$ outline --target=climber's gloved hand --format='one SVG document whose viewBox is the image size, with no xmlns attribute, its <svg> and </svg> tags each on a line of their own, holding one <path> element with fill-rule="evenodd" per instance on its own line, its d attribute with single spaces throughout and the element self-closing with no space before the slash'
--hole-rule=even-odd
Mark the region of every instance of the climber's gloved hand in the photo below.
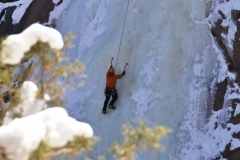
<svg viewBox="0 0 240 160">
<path fill-rule="evenodd" d="M 111 64 L 110 68 L 113 68 Z"/>
<path fill-rule="evenodd" d="M 123 70 L 122 75 L 125 75 L 125 71 L 124 72 Z"/>
</svg>

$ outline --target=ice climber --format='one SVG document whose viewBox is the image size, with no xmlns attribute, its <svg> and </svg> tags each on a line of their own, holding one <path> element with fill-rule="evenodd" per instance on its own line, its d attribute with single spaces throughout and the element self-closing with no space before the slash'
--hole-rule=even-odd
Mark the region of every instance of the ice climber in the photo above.
<svg viewBox="0 0 240 160">
<path fill-rule="evenodd" d="M 102 110 L 102 114 L 107 114 L 106 108 L 107 110 L 107 104 L 109 108 L 113 109 L 117 109 L 116 108 L 114 105 L 114 104 L 118 97 L 117 92 L 118 91 L 114 88 L 116 87 L 116 83 L 117 79 L 121 79 L 125 74 L 125 67 L 124 70 L 121 75 L 115 75 L 114 72 L 114 68 L 112 66 L 112 62 L 111 65 L 106 75 L 106 83 L 105 94 L 106 98 L 104 102 L 104 105 Z M 108 104 L 108 103 L 110 99 L 110 96 L 112 96 L 112 99 L 109 104 L 109 106 Z M 113 61 L 113 58 L 112 59 Z"/>
</svg>

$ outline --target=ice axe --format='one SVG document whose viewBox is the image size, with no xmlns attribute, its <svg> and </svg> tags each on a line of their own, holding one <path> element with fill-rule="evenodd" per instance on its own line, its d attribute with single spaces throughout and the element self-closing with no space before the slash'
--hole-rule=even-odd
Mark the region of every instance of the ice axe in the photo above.
<svg viewBox="0 0 240 160">
<path fill-rule="evenodd" d="M 111 66 L 112 66 L 112 62 L 114 58 L 112 56 L 111 62 Z"/>
<path fill-rule="evenodd" d="M 128 64 L 129 63 L 126 63 L 124 69 L 125 72 L 126 67 Z"/>
</svg>

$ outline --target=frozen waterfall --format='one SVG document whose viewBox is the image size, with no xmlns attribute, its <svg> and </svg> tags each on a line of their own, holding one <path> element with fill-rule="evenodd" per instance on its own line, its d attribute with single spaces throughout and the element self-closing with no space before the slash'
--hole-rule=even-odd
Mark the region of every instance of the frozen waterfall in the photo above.
<svg viewBox="0 0 240 160">
<path fill-rule="evenodd" d="M 208 106 L 210 91 L 209 89 L 213 76 L 212 72 L 215 66 L 217 58 L 212 41 L 208 24 L 206 20 L 212 3 L 208 0 L 130 0 L 124 29 L 122 42 L 116 67 L 116 63 L 128 0 L 79 0 L 77 1 L 71 1 L 65 13 L 57 22 L 57 28 L 64 36 L 69 32 L 73 32 L 76 37 L 73 41 L 75 48 L 66 50 L 70 60 L 78 59 L 86 65 L 86 73 L 88 77 L 83 80 L 85 86 L 67 91 L 66 97 L 69 101 L 67 108 L 69 114 L 76 119 L 89 123 L 92 127 L 96 136 L 102 137 L 101 139 L 95 146 L 95 151 L 90 157 L 94 159 L 101 155 L 105 155 L 107 159 L 111 159 L 108 149 L 113 142 L 121 140 L 121 126 L 126 123 L 135 124 L 137 119 L 142 119 L 146 120 L 153 125 L 158 125 L 167 126 L 173 130 L 162 142 L 166 148 L 165 152 L 160 152 L 156 157 L 152 157 L 149 153 L 138 154 L 137 158 L 147 160 L 152 159 L 165 160 L 170 159 L 183 160 L 196 158 L 184 154 L 188 144 L 186 144 L 197 131 L 201 129 L 208 116 Z M 116 73 L 122 73 L 125 63 L 129 63 L 124 77 L 120 80 L 118 80 L 117 87 L 119 97 L 116 103 L 117 110 L 108 110 L 107 116 L 101 113 L 104 101 L 105 75 L 110 65 L 111 57 L 115 57 L 113 65 L 116 69 Z"/>
</svg>

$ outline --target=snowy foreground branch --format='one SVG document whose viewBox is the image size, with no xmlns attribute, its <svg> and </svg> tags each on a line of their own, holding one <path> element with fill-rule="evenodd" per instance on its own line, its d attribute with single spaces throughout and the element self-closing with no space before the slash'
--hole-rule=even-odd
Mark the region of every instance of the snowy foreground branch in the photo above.
<svg viewBox="0 0 240 160">
<path fill-rule="evenodd" d="M 45 95 L 37 98 L 39 91 L 38 87 L 32 82 L 26 81 L 20 86 L 18 104 L 12 103 L 15 106 L 11 106 L 9 110 L 3 107 L 1 99 L 1 111 L 6 110 L 6 113 L 4 113 L 3 126 L 0 127 L 0 160 L 4 154 L 3 158 L 15 160 L 28 160 L 32 152 L 38 148 L 40 144 L 47 143 L 49 147 L 54 149 L 63 148 L 78 137 L 90 138 L 93 137 L 93 131 L 90 125 L 86 123 L 79 122 L 68 116 L 66 110 L 60 107 L 47 108 L 47 101 L 51 99 L 47 94 L 43 93 Z M 20 34 L 15 35 L 11 35 L 2 42 L 0 60 L 2 66 L 7 65 L 16 65 L 20 63 L 25 53 L 29 51 L 36 43 L 40 42 L 49 44 L 50 48 L 59 50 L 62 49 L 64 44 L 61 35 L 57 30 L 43 26 L 39 24 L 33 24 Z M 4 78 L 0 77 L 1 84 Z M 17 92 L 13 94 L 9 94 L 16 96 Z"/>
<path fill-rule="evenodd" d="M 20 34 L 12 35 L 8 36 L 6 40 L 3 41 L 3 48 L 1 52 L 1 59 L 3 64 L 12 64 L 12 65 L 20 63 L 21 60 L 26 52 L 28 52 L 34 44 L 35 44 L 39 41 L 46 43 L 48 43 L 52 49 L 62 49 L 64 44 L 61 34 L 56 30 L 55 29 L 46 27 L 39 24 L 33 24 L 28 28 Z"/>
<path fill-rule="evenodd" d="M 65 109 L 58 107 L 53 107 L 55 108 L 50 108 L 35 114 L 31 115 L 21 118 L 17 118 L 7 125 L 0 127 L 0 146 L 4 148 L 7 154 L 9 159 L 20 160 L 27 160 L 31 152 L 35 150 L 42 141 L 47 141 L 52 148 L 59 148 L 65 146 L 67 142 L 73 140 L 74 136 L 83 136 L 89 138 L 93 136 L 93 131 L 90 125 L 85 123 L 79 122 L 72 118 L 67 115 Z"/>
</svg>

